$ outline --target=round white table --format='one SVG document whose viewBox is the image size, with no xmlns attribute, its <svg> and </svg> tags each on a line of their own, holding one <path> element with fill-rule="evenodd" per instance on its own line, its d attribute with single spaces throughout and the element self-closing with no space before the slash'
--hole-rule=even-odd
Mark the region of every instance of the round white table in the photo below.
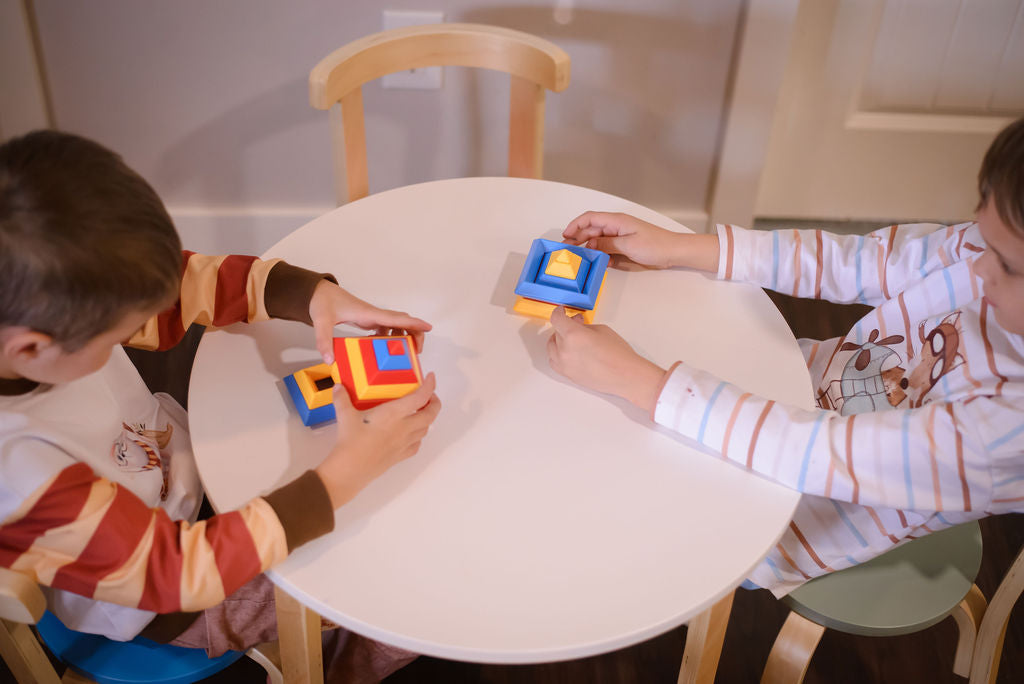
<svg viewBox="0 0 1024 684">
<path fill-rule="evenodd" d="M 396 466 L 336 513 L 335 531 L 300 548 L 269 574 L 277 586 L 317 613 L 367 636 L 426 655 L 486 663 L 533 663 L 578 658 L 631 645 L 679 626 L 731 591 L 773 546 L 791 519 L 799 494 L 710 456 L 659 427 L 631 405 L 583 390 L 552 372 L 546 360 L 547 322 L 511 313 L 515 283 L 533 238 L 557 239 L 569 220 L 585 210 L 624 211 L 673 230 L 686 229 L 660 214 L 616 196 L 555 182 L 507 178 L 469 178 L 433 182 L 382 192 L 338 208 L 295 231 L 263 255 L 335 274 L 345 288 L 380 306 L 405 310 L 434 324 L 421 357 L 423 369 L 436 372 L 443 409 L 417 456 Z M 287 482 L 318 463 L 333 443 L 334 422 L 314 429 L 303 426 L 283 387 L 282 377 L 319 362 L 309 326 L 274 321 L 207 332 L 200 346 L 190 382 L 190 423 L 201 478 L 216 509 L 226 511 Z M 649 358 L 665 367 L 679 358 L 773 399 L 812 409 L 810 378 L 792 334 L 762 290 L 689 271 L 609 271 L 595 322 L 609 324 Z"/>
</svg>

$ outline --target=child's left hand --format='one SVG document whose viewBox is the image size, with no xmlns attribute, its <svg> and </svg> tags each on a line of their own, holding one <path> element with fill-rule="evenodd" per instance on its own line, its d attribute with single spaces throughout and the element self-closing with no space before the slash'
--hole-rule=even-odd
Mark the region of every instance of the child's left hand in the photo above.
<svg viewBox="0 0 1024 684">
<path fill-rule="evenodd" d="M 343 323 L 351 324 L 366 330 L 373 330 L 377 335 L 412 334 L 417 352 L 422 350 L 424 333 L 432 329 L 431 324 L 404 312 L 382 309 L 360 299 L 328 280 L 323 280 L 317 285 L 310 300 L 309 311 L 315 335 L 316 345 L 325 363 L 331 364 L 334 360 L 333 348 L 334 326 Z"/>
<path fill-rule="evenodd" d="M 665 372 L 662 368 L 637 354 L 626 341 L 606 325 L 586 325 L 577 317 L 567 317 L 564 307 L 558 306 L 549 319 L 555 331 L 548 342 L 548 357 L 552 369 L 584 387 L 621 397 L 649 412 L 654 408 Z"/>
</svg>

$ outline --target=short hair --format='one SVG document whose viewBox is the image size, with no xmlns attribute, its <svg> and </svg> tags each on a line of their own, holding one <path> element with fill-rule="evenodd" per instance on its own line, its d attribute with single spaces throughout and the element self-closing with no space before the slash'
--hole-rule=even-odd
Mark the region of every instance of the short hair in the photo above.
<svg viewBox="0 0 1024 684">
<path fill-rule="evenodd" d="M 0 326 L 23 326 L 49 335 L 67 351 L 75 351 L 100 334 L 112 329 L 129 313 L 172 304 L 180 288 L 182 256 L 180 239 L 166 210 L 153 188 L 116 154 L 97 143 L 78 136 L 42 129 L 0 144 Z"/>
<path fill-rule="evenodd" d="M 1009 228 L 1024 236 L 1024 117 L 1004 128 L 996 137 L 986 152 L 978 176 L 978 182 L 980 198 L 979 208 L 994 198 L 995 208 L 1000 218 Z"/>
</svg>

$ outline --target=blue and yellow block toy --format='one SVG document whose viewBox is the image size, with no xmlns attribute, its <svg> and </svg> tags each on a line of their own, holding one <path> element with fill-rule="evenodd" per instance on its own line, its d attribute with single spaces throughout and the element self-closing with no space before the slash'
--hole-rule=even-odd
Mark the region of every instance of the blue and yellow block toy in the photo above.
<svg viewBox="0 0 1024 684">
<path fill-rule="evenodd" d="M 422 382 L 422 375 L 412 336 L 370 336 L 366 337 L 340 337 L 334 339 L 335 362 L 331 364 L 320 364 L 306 368 L 284 378 L 284 382 L 304 424 L 310 426 L 334 419 L 333 387 L 336 383 L 344 386 L 355 408 L 362 410 L 405 395 L 415 390 Z"/>
<path fill-rule="evenodd" d="M 518 313 L 548 319 L 556 306 L 564 305 L 569 316 L 581 314 L 585 323 L 591 323 L 599 300 L 609 261 L 609 255 L 601 251 L 537 238 L 532 244 L 515 290 L 517 297 L 513 310 Z"/>
</svg>

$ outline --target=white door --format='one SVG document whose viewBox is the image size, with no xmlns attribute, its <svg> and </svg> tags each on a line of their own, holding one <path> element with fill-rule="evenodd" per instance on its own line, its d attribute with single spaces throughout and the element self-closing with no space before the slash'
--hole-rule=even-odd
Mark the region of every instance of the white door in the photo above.
<svg viewBox="0 0 1024 684">
<path fill-rule="evenodd" d="M 797 15 L 790 58 L 783 78 L 755 206 L 755 214 L 761 217 L 954 220 L 969 217 L 977 201 L 976 178 L 983 154 L 997 131 L 1024 112 L 1024 0 L 803 0 Z"/>
</svg>

